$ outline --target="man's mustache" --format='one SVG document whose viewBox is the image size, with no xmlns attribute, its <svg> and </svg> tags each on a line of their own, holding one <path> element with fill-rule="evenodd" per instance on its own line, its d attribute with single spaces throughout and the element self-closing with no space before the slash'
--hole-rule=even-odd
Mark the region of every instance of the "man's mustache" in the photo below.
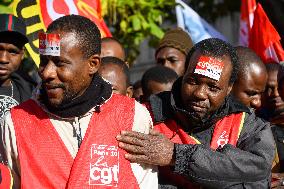
<svg viewBox="0 0 284 189">
<path fill-rule="evenodd" d="M 58 88 L 66 89 L 65 85 L 62 83 L 53 83 L 43 82 L 42 84 L 43 88 L 53 89 Z"/>
</svg>

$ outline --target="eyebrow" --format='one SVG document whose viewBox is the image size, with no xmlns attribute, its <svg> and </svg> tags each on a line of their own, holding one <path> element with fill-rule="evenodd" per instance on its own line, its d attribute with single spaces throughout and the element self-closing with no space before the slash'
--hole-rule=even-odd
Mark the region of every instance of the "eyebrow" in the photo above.
<svg viewBox="0 0 284 189">
<path fill-rule="evenodd" d="M 260 93 L 265 91 L 265 88 L 262 92 L 262 90 L 258 90 L 249 89 L 245 90 L 245 92 L 250 93 Z"/>
<path fill-rule="evenodd" d="M 3 50 L 4 49 L 9 50 L 13 50 L 19 52 L 22 50 L 24 49 L 19 49 L 18 47 L 9 45 L 8 44 L 7 48 L 4 47 L 0 45 L 0 49 Z"/>
<path fill-rule="evenodd" d="M 178 56 L 174 54 L 169 54 L 169 55 L 165 57 L 169 58 L 177 58 Z"/>
</svg>

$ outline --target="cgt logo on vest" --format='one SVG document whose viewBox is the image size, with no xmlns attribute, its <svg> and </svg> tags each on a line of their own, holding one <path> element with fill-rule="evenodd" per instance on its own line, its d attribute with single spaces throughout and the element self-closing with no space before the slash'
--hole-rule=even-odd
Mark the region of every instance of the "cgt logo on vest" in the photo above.
<svg viewBox="0 0 284 189">
<path fill-rule="evenodd" d="M 217 141 L 217 144 L 219 148 L 221 146 L 223 149 L 223 146 L 229 142 L 229 138 L 228 140 L 229 136 L 230 135 L 226 135 L 226 131 L 224 131 L 219 137 Z"/>
<path fill-rule="evenodd" d="M 116 146 L 105 145 L 97 144 L 93 144 L 91 148 L 91 153 L 90 172 L 89 185 L 103 185 L 108 186 L 117 187 L 118 183 L 119 165 L 119 156 L 118 147 Z"/>
</svg>

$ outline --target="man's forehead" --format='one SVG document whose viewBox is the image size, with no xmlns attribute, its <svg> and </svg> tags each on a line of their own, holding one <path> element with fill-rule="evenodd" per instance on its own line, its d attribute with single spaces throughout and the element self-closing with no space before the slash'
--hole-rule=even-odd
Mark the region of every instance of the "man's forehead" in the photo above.
<svg viewBox="0 0 284 189">
<path fill-rule="evenodd" d="M 197 52 L 198 53 L 194 53 L 190 59 L 189 65 L 189 69 L 187 71 L 191 73 L 192 74 L 198 74 L 204 76 L 205 76 L 216 81 L 219 81 L 222 74 L 226 65 L 226 62 L 224 62 L 223 58 L 214 57 L 209 55 L 205 55 Z"/>
<path fill-rule="evenodd" d="M 58 30 L 47 33 L 43 33 L 39 34 L 39 51 L 41 55 L 57 56 L 61 56 L 62 53 L 70 53 L 70 52 L 74 47 L 78 47 L 78 43 L 79 44 L 77 35 L 73 32 L 65 32 Z"/>
</svg>

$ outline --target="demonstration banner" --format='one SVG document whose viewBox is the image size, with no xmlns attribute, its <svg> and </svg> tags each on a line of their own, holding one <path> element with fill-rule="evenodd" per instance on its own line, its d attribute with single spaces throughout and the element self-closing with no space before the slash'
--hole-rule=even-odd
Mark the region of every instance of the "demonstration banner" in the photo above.
<svg viewBox="0 0 284 189">
<path fill-rule="evenodd" d="M 26 24 L 27 28 L 27 36 L 29 40 L 29 44 L 26 45 L 26 47 L 31 56 L 38 66 L 40 61 L 39 58 L 38 49 L 39 45 L 38 34 L 46 31 L 47 26 L 54 20 L 65 15 L 73 14 L 80 15 L 87 17 L 97 24 L 101 32 L 102 37 L 111 36 L 111 34 L 105 23 L 101 15 L 101 9 L 100 0 L 15 0 L 13 7 L 14 15 L 24 20 Z"/>
</svg>

